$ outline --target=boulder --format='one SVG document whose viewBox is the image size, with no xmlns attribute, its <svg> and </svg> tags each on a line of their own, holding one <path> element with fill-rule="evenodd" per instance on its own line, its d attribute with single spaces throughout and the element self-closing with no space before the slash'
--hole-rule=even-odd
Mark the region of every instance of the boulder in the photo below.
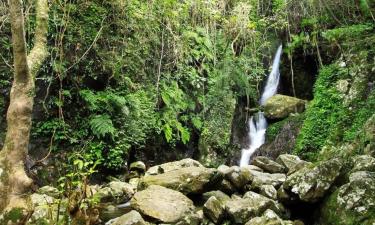
<svg viewBox="0 0 375 225">
<path fill-rule="evenodd" d="M 306 101 L 293 97 L 277 94 L 268 99 L 265 104 L 264 107 L 264 112 L 266 117 L 270 119 L 282 119 L 287 117 L 292 113 L 302 113 L 305 109 L 305 107 Z"/>
<path fill-rule="evenodd" d="M 276 200 L 277 198 L 277 191 L 274 186 L 270 185 L 262 185 L 261 187 L 260 185 L 259 192 L 260 194 L 271 199 L 272 199 Z"/>
<path fill-rule="evenodd" d="M 286 172 L 289 172 L 287 173 L 294 171 L 295 173 L 296 169 L 300 169 L 302 165 L 306 164 L 307 166 L 308 162 L 301 160 L 298 156 L 287 154 L 282 154 L 281 156 L 280 154 L 276 160 L 276 162 L 280 164 L 286 168 Z"/>
<path fill-rule="evenodd" d="M 356 171 L 358 172 L 354 172 L 349 175 L 349 182 L 352 182 L 357 180 L 368 179 L 375 179 L 375 172 L 363 171 Z"/>
<path fill-rule="evenodd" d="M 155 175 L 164 173 L 183 168 L 190 167 L 203 167 L 203 165 L 199 162 L 195 160 L 188 158 L 178 161 L 170 162 L 155 166 L 149 168 L 146 173 L 145 175 Z"/>
<path fill-rule="evenodd" d="M 230 195 L 236 192 L 237 190 L 231 182 L 225 179 L 224 179 L 217 185 L 217 189 L 229 195 Z"/>
<path fill-rule="evenodd" d="M 120 204 L 120 205 L 109 203 L 99 203 L 96 207 L 99 211 L 99 217 L 101 221 L 107 221 L 115 219 L 131 211 L 133 209 L 130 207 L 130 203 L 128 202 L 129 203 Z"/>
<path fill-rule="evenodd" d="M 253 192 L 247 192 L 244 196 L 244 198 L 229 200 L 225 205 L 225 209 L 227 213 L 230 217 L 233 222 L 237 224 L 243 224 L 250 220 L 250 219 L 260 215 L 267 209 L 272 209 L 277 211 L 281 211 L 281 207 L 274 201 L 258 194 Z"/>
<path fill-rule="evenodd" d="M 331 159 L 331 160 L 323 162 L 313 168 L 305 167 L 301 169 L 289 176 L 283 184 L 282 188 L 289 194 L 293 194 L 298 196 L 301 201 L 313 203 L 319 201 L 327 192 L 336 179 L 340 174 L 341 169 L 344 164 L 338 159 Z"/>
<path fill-rule="evenodd" d="M 144 173 L 146 170 L 146 165 L 141 161 L 138 161 L 131 163 L 129 169 L 131 171 L 139 171 L 137 172 Z"/>
<path fill-rule="evenodd" d="M 175 224 L 178 225 L 200 225 L 204 218 L 202 209 L 196 212 L 188 215 L 186 216 L 177 223 Z"/>
<path fill-rule="evenodd" d="M 243 189 L 246 184 L 251 183 L 252 179 L 252 176 L 250 170 L 244 167 L 232 166 L 230 172 L 227 173 L 225 177 L 228 180 L 238 189 Z"/>
<path fill-rule="evenodd" d="M 332 194 L 328 198 L 323 204 L 320 216 L 320 224 L 333 224 L 348 225 L 361 224 L 366 225 L 375 224 L 375 178 L 363 178 L 354 180 L 344 185 L 339 188 Z"/>
<path fill-rule="evenodd" d="M 256 217 L 247 222 L 245 225 L 292 225 L 295 224 L 291 221 L 287 221 L 283 220 L 273 211 L 269 209 L 267 209 L 261 217 Z"/>
<path fill-rule="evenodd" d="M 184 168 L 178 169 L 163 173 L 162 174 L 145 176 L 140 180 L 138 187 L 139 190 L 142 190 L 146 188 L 151 185 L 158 185 L 162 186 L 179 191 L 185 194 L 189 194 L 202 193 L 211 189 L 220 182 L 222 181 L 223 177 L 216 169 L 212 169 L 203 167 L 188 167 Z"/>
<path fill-rule="evenodd" d="M 156 185 L 151 185 L 146 189 L 142 191 L 136 193 L 131 200 L 131 207 L 146 216 L 153 219 L 158 222 L 167 223 L 175 223 L 182 219 L 188 214 L 192 213 L 194 206 L 192 201 L 181 193 L 177 191 L 171 189 Z"/>
<path fill-rule="evenodd" d="M 146 223 L 138 212 L 134 210 L 133 210 L 128 213 L 117 218 L 108 223 L 105 224 L 107 225 L 146 225 Z"/>
<path fill-rule="evenodd" d="M 282 185 L 282 184 L 286 179 L 286 175 L 284 174 L 274 173 L 274 174 L 258 172 L 259 171 L 250 171 L 252 176 L 251 190 L 252 189 L 258 189 L 263 185 L 271 185 L 275 187 L 276 189 Z"/>
<path fill-rule="evenodd" d="M 256 166 L 262 169 L 267 172 L 272 173 L 282 173 L 286 172 L 286 168 L 278 163 L 264 156 L 259 156 L 255 158 L 252 163 Z"/>
<path fill-rule="evenodd" d="M 43 224 L 50 224 L 56 221 L 56 217 L 58 209 L 58 201 L 57 201 L 52 197 L 45 194 L 43 194 L 33 193 L 30 197 L 33 208 L 33 212 L 30 218 L 29 219 L 27 224 L 36 224 L 34 225 Z M 60 213 L 64 213 L 64 211 L 65 207 L 61 207 L 60 212 Z M 62 203 L 63 206 L 66 204 L 66 200 L 63 200 Z"/>
<path fill-rule="evenodd" d="M 351 172 L 362 171 L 364 171 L 375 172 L 375 158 L 368 155 L 361 155 L 353 158 L 354 166 Z"/>
<path fill-rule="evenodd" d="M 210 197 L 214 197 L 219 201 L 223 203 L 224 203 L 229 200 L 230 200 L 230 197 L 228 195 L 221 191 L 217 190 L 218 191 L 213 191 L 207 192 L 202 195 L 203 198 L 206 202 Z"/>
<path fill-rule="evenodd" d="M 203 207 L 203 211 L 205 216 L 210 219 L 210 220 L 216 224 L 217 224 L 221 221 L 224 216 L 224 210 L 225 208 L 223 202 L 219 201 L 216 197 L 212 196 L 206 202 Z"/>
<path fill-rule="evenodd" d="M 106 186 L 100 189 L 99 189 L 97 193 L 95 193 L 95 196 L 99 198 L 102 203 L 107 202 L 122 203 L 127 201 L 131 199 L 131 198 L 134 194 L 134 187 L 128 183 L 117 181 L 112 181 Z"/>
</svg>

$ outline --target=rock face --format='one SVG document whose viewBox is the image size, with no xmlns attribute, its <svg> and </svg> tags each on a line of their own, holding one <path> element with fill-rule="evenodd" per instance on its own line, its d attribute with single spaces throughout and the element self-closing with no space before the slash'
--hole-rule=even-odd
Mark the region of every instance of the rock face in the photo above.
<svg viewBox="0 0 375 225">
<path fill-rule="evenodd" d="M 270 159 L 266 157 L 262 156 L 259 156 L 255 158 L 252 163 L 256 166 L 262 169 L 267 172 L 274 173 L 282 173 L 286 171 L 286 168 L 278 163 L 273 161 Z"/>
<path fill-rule="evenodd" d="M 300 99 L 288 96 L 277 94 L 269 98 L 264 106 L 264 111 L 267 118 L 274 119 L 279 119 L 286 118 L 289 114 L 294 113 L 300 113 L 304 111 L 305 109 L 305 101 Z"/>
<path fill-rule="evenodd" d="M 148 189 L 136 193 L 133 197 L 131 201 L 131 206 L 136 210 L 142 214 L 148 217 L 152 218 L 156 221 L 164 223 L 175 223 L 193 211 L 194 207 L 193 202 L 188 198 L 181 193 L 164 187 L 155 185 L 151 185 Z"/>
<path fill-rule="evenodd" d="M 151 185 L 158 185 L 166 187 L 175 190 L 179 191 L 185 194 L 189 194 L 202 193 L 209 190 L 222 180 L 223 175 L 217 171 L 219 170 L 202 167 L 188 167 L 174 170 L 162 174 L 146 176 L 141 179 L 138 186 L 138 190 L 142 190 Z"/>
<path fill-rule="evenodd" d="M 316 202 L 324 196 L 335 180 L 340 174 L 340 171 L 342 167 L 342 162 L 337 159 L 331 159 L 333 160 L 323 162 L 319 165 L 312 168 L 306 167 L 303 168 L 294 173 L 287 178 L 282 187 L 287 193 L 293 195 L 297 195 L 300 200 L 307 202 Z"/>
<path fill-rule="evenodd" d="M 147 170 L 146 175 L 155 175 L 164 173 L 183 168 L 190 167 L 203 167 L 203 165 L 199 162 L 195 160 L 188 158 L 178 161 L 165 163 L 163 164 L 151 167 Z"/>
<path fill-rule="evenodd" d="M 142 217 L 137 211 L 133 210 L 132 211 L 116 219 L 111 223 L 108 224 L 115 225 L 146 225 L 146 223 L 143 219 Z"/>
</svg>

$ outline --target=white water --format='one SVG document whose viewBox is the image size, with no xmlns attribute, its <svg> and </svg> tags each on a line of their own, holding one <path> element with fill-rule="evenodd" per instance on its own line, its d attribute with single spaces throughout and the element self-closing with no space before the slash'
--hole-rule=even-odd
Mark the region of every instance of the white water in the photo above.
<svg viewBox="0 0 375 225">
<path fill-rule="evenodd" d="M 250 146 L 246 149 L 242 149 L 242 153 L 240 162 L 240 166 L 244 166 L 248 165 L 251 157 L 258 148 L 264 144 L 265 140 L 265 134 L 267 126 L 267 122 L 264 116 L 263 112 L 259 112 L 251 117 L 249 121 L 248 120 L 249 131 L 248 133 L 250 142 Z M 273 63 L 271 72 L 268 77 L 264 90 L 259 101 L 260 105 L 264 105 L 267 100 L 271 97 L 276 94 L 279 82 L 280 77 L 279 66 L 281 57 L 282 49 L 282 45 L 280 45 L 275 55 Z"/>
</svg>

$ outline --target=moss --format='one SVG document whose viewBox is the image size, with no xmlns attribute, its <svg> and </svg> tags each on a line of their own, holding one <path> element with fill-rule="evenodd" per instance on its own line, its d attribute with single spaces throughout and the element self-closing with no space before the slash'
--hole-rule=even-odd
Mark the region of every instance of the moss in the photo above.
<svg viewBox="0 0 375 225">
<path fill-rule="evenodd" d="M 298 114 L 290 116 L 283 120 L 270 124 L 266 132 L 266 138 L 267 142 L 272 142 L 281 131 L 285 124 L 290 123 L 297 124 L 297 126 L 302 123 L 305 117 L 305 114 L 303 113 L 299 114 Z"/>
<path fill-rule="evenodd" d="M 0 224 L 9 224 L 9 222 L 17 223 L 18 222 L 25 218 L 24 209 L 20 208 L 14 208 L 7 212 L 2 215 L 3 217 L 4 218 L 0 219 Z"/>
</svg>

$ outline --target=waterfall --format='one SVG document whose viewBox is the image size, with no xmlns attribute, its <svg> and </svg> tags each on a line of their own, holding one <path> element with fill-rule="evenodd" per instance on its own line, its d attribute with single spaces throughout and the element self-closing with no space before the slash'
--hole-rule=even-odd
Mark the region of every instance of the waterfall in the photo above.
<svg viewBox="0 0 375 225">
<path fill-rule="evenodd" d="M 248 122 L 249 130 L 248 134 L 250 142 L 250 146 L 248 148 L 242 149 L 242 153 L 240 161 L 240 166 L 245 166 L 249 164 L 250 159 L 253 154 L 258 148 L 264 144 L 265 140 L 265 135 L 267 126 L 267 122 L 264 116 L 263 112 L 259 112 L 251 117 Z M 273 61 L 271 73 L 269 75 L 263 92 L 259 101 L 259 105 L 264 105 L 268 98 L 269 98 L 276 94 L 279 82 L 280 76 L 279 67 L 282 51 L 282 44 L 278 48 Z"/>
<path fill-rule="evenodd" d="M 275 55 L 273 63 L 271 72 L 268 77 L 266 85 L 259 101 L 260 105 L 264 105 L 268 98 L 269 98 L 276 94 L 279 82 L 280 76 L 279 67 L 282 51 L 282 45 L 280 45 Z"/>
</svg>

